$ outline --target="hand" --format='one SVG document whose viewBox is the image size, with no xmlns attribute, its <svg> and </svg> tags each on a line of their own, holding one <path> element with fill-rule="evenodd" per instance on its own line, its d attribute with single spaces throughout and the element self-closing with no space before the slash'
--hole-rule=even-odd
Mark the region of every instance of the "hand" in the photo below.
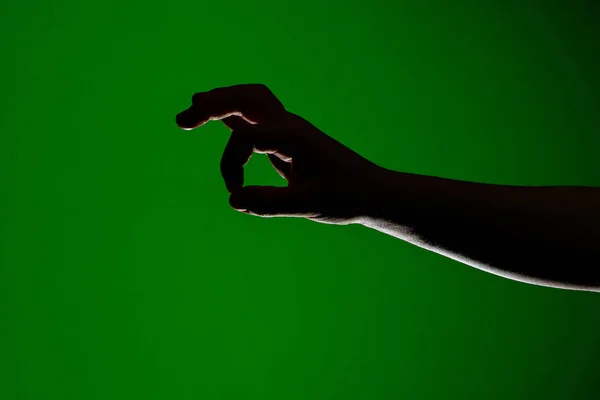
<svg viewBox="0 0 600 400">
<path fill-rule="evenodd" d="M 307 218 L 318 222 L 343 225 L 360 222 L 367 211 L 368 201 L 375 191 L 384 169 L 364 158 L 324 133 L 303 118 L 288 111 L 269 89 L 261 84 L 246 84 L 219 88 L 193 95 L 191 107 L 177 115 L 176 121 L 179 127 L 188 130 L 197 128 L 212 120 L 220 120 L 233 131 L 223 153 L 220 169 L 230 195 L 229 202 L 233 208 L 246 213 L 266 217 L 280 216 Z M 282 177 L 288 181 L 288 187 L 258 186 L 243 186 L 244 179 L 243 168 L 253 153 L 267 154 L 273 166 Z"/>
</svg>

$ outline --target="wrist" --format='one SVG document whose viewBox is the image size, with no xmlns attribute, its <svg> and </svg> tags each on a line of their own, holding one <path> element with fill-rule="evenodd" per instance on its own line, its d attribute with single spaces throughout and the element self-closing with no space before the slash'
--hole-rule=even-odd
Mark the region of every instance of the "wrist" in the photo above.
<svg viewBox="0 0 600 400">
<path fill-rule="evenodd" d="M 423 185 L 423 181 L 415 178 L 419 176 L 380 167 L 373 175 L 364 191 L 365 195 L 361 204 L 361 213 L 360 224 L 365 226 L 372 227 L 378 224 L 382 221 L 396 221 L 400 223 L 402 214 L 410 213 L 410 211 L 418 201 L 417 198 L 422 191 L 418 186 Z"/>
<path fill-rule="evenodd" d="M 433 217 L 438 214 L 444 214 L 448 212 L 458 212 L 463 208 L 469 208 L 473 199 L 480 197 L 486 193 L 485 187 L 490 186 L 485 184 L 403 172 L 381 168 L 373 181 L 373 186 L 366 205 L 364 222 L 371 227 L 375 223 L 392 223 L 396 225 L 409 227 Z"/>
</svg>

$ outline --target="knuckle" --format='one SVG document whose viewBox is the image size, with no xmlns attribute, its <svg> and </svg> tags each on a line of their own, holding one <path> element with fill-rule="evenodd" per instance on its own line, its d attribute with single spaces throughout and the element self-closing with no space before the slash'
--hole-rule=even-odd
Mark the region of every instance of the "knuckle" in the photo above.
<svg viewBox="0 0 600 400">
<path fill-rule="evenodd" d="M 192 104 L 198 104 L 205 95 L 205 93 L 203 92 L 199 92 L 192 95 Z"/>
<path fill-rule="evenodd" d="M 272 94 L 271 90 L 264 84 L 262 83 L 261 83 L 252 84 L 256 91 L 266 94 Z"/>
<path fill-rule="evenodd" d="M 283 108 L 283 105 L 279 99 L 267 85 L 260 83 L 256 83 L 258 84 L 253 84 L 253 88 L 256 93 L 263 101 L 265 105 L 276 105 Z"/>
</svg>

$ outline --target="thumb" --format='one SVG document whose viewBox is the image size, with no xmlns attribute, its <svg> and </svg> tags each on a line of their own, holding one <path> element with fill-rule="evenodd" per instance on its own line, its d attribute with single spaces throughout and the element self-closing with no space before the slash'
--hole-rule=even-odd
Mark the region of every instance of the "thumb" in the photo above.
<svg viewBox="0 0 600 400">
<path fill-rule="evenodd" d="M 265 217 L 281 216 L 300 217 L 306 216 L 310 213 L 308 201 L 307 197 L 303 191 L 297 188 L 266 186 L 246 186 L 236 190 L 230 195 L 229 200 L 230 204 L 234 209 L 259 215 Z"/>
</svg>

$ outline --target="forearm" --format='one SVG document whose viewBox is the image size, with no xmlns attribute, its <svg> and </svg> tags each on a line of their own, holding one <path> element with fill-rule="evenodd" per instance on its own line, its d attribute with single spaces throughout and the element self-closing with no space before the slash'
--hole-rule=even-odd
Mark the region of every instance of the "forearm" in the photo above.
<svg viewBox="0 0 600 400">
<path fill-rule="evenodd" d="M 497 185 L 469 182 L 385 170 L 379 190 L 371 197 L 368 215 L 361 224 L 485 271 L 508 278 L 534 284 L 582 290 L 600 291 L 600 188 L 584 187 L 533 187 Z"/>
</svg>

